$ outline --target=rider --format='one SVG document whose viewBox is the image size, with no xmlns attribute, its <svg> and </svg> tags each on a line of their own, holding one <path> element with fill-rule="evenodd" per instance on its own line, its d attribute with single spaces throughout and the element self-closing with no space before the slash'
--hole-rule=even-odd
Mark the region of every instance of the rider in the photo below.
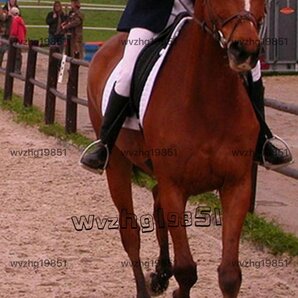
<svg viewBox="0 0 298 298">
<path fill-rule="evenodd" d="M 95 150 L 84 154 L 81 159 L 81 165 L 88 170 L 95 172 L 102 173 L 108 162 L 109 155 L 115 143 L 120 130 L 126 118 L 128 111 L 131 82 L 134 67 L 138 56 L 144 46 L 173 21 L 173 12 L 185 10 L 179 1 L 175 0 L 165 0 L 161 1 L 155 0 L 148 0 L 144 1 L 136 0 L 129 0 L 118 26 L 118 31 L 129 32 L 128 40 L 139 40 L 146 41 L 141 43 L 129 42 L 126 43 L 120 72 L 110 96 L 108 104 L 101 127 L 100 138 L 96 143 Z M 272 164 L 279 165 L 290 162 L 282 152 L 270 143 L 265 152 L 265 159 Z M 250 95 L 251 99 L 260 110 L 262 114 L 264 110 L 263 91 L 263 87 L 261 78 L 251 85 L 252 90 Z M 193 0 L 183 0 L 184 4 L 188 6 L 190 11 L 193 11 Z M 266 140 L 265 133 L 261 131 L 259 141 L 262 145 Z"/>
</svg>

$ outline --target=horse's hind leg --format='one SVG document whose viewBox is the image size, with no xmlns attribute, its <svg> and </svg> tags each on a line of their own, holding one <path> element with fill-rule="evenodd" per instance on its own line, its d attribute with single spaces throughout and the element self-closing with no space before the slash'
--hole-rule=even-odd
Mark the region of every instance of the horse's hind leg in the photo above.
<svg viewBox="0 0 298 298">
<path fill-rule="evenodd" d="M 244 220 L 250 205 L 251 187 L 251 179 L 250 175 L 248 175 L 239 181 L 231 183 L 226 183 L 220 191 L 220 194 L 223 211 L 223 228 L 222 243 L 223 241 L 222 260 L 220 266 L 218 267 L 219 279 L 219 284 L 224 298 L 233 298 L 237 297 L 242 282 L 241 270 L 238 262 L 239 254 L 239 244 L 241 232 Z"/>
<path fill-rule="evenodd" d="M 160 249 L 160 253 L 156 267 L 156 272 L 150 274 L 149 287 L 149 291 L 155 295 L 159 295 L 163 293 L 167 289 L 169 282 L 168 282 L 170 278 L 173 274 L 172 269 L 172 265 L 170 259 L 169 252 L 168 229 L 165 224 L 165 220 L 163 215 L 163 211 L 161 207 L 160 200 L 158 193 L 158 186 L 156 185 L 152 191 L 154 199 L 154 217 L 156 225 L 156 233 Z"/>
<path fill-rule="evenodd" d="M 115 146 L 113 151 L 106 171 L 107 175 L 110 192 L 115 205 L 117 207 L 119 214 L 119 226 L 122 243 L 127 253 L 132 264 L 133 271 L 136 282 L 137 292 L 137 298 L 148 298 L 150 297 L 146 288 L 144 275 L 142 271 L 139 252 L 140 250 L 140 229 L 134 214 L 131 186 L 131 179 L 132 165 Z"/>
<path fill-rule="evenodd" d="M 196 264 L 193 260 L 190 250 L 186 230 L 184 223 L 185 205 L 186 207 L 187 198 L 178 187 L 173 186 L 172 184 L 161 186 L 159 183 L 159 194 L 160 202 L 168 228 L 172 238 L 174 250 L 174 264 L 173 273 L 179 285 L 178 289 L 174 291 L 173 296 L 175 298 L 190 298 L 190 290 L 197 280 L 197 271 Z"/>
</svg>

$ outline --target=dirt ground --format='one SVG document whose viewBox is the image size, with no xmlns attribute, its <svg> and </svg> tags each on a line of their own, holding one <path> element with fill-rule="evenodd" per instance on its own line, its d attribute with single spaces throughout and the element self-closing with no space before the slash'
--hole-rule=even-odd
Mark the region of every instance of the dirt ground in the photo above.
<svg viewBox="0 0 298 298">
<path fill-rule="evenodd" d="M 294 233 L 298 236 L 298 222 L 297 218 L 298 210 L 298 202 L 297 198 L 298 190 L 298 181 L 275 172 L 259 167 L 259 171 L 256 204 L 256 212 L 265 216 L 277 222 L 287 231 Z M 297 130 L 298 126 L 297 117 L 293 115 L 284 113 L 267 107 L 266 112 L 267 122 L 272 129 L 274 133 L 280 136 L 287 141 L 296 161 L 298 160 L 298 137 Z M 264 82 L 266 89 L 266 97 L 271 98 L 278 99 L 285 102 L 298 104 L 298 76 L 287 76 L 285 77 L 265 77 Z M 87 108 L 83 106 L 79 106 L 78 111 L 78 121 L 77 125 L 79 132 L 83 133 L 91 138 L 94 138 L 94 133 L 90 122 Z M 48 58 L 40 54 L 37 60 L 37 66 L 36 79 L 46 82 L 48 63 Z M 87 98 L 86 93 L 87 67 L 80 67 L 79 96 L 82 98 Z M 45 91 L 35 86 L 34 99 L 34 104 L 38 106 L 43 110 L 45 101 Z M 57 99 L 56 117 L 57 121 L 63 124 L 65 123 L 65 101 Z M 24 83 L 20 81 L 16 80 L 14 86 L 14 92 L 22 96 L 24 91 Z M 58 85 L 58 89 L 66 94 L 67 70 L 65 70 L 63 82 Z M 0 74 L 0 86 L 4 86 L 4 76 Z M 293 167 L 298 167 L 296 162 Z M 24 55 L 24 61 L 26 61 L 26 55 Z M 25 62 L 22 69 L 24 70 Z"/>
<path fill-rule="evenodd" d="M 297 216 L 298 212 L 298 185 L 297 180 L 287 177 L 273 171 L 269 171 L 259 166 L 259 174 L 256 205 L 256 212 L 274 220 L 283 226 L 284 229 L 298 235 L 298 220 Z M 298 169 L 297 160 L 298 162 L 298 135 L 297 131 L 298 125 L 297 116 L 285 113 L 270 108 L 266 108 L 266 116 L 267 122 L 273 133 L 283 138 L 289 145 L 294 157 L 295 162 L 291 167 Z M 298 76 L 286 76 L 284 77 L 265 77 L 264 82 L 266 89 L 265 97 L 272 98 L 288 103 L 293 103 L 298 104 Z"/>
<path fill-rule="evenodd" d="M 0 297 L 56 298 L 65 297 L 113 297 L 118 298 L 135 297 L 135 286 L 130 265 L 123 263 L 129 260 L 122 247 L 118 231 L 106 229 L 100 230 L 95 226 L 90 231 L 76 231 L 71 217 L 75 216 L 116 217 L 117 213 L 109 194 L 105 176 L 96 176 L 81 169 L 77 164 L 80 154 L 76 148 L 41 134 L 36 129 L 13 122 L 11 114 L 0 110 L 0 142 L 1 146 L 0 195 L 2 202 L 0 221 L 1 236 L 0 247 L 1 260 Z M 240 260 L 249 262 L 242 266 L 243 280 L 240 297 L 264 297 L 269 298 L 298 297 L 297 259 L 291 260 L 284 255 L 276 267 L 277 259 L 271 255 L 258 249 L 247 243 L 241 243 Z M 279 174 L 261 169 L 259 177 L 257 205 L 257 212 L 276 220 L 288 230 L 298 234 L 297 211 L 297 182 Z M 213 225 L 207 228 L 189 227 L 188 232 L 190 244 L 194 258 L 198 265 L 199 280 L 191 292 L 192 297 L 221 297 L 217 280 L 217 269 L 221 255 L 221 227 Z M 268 122 L 275 132 L 286 139 L 298 158 L 297 119 L 293 116 L 267 109 Z M 297 103 L 298 77 L 278 78 L 266 78 L 267 96 Z M 142 256 L 144 271 L 152 271 L 158 254 L 158 245 L 153 233 L 142 233 Z M 152 209 L 152 200 L 150 192 L 134 185 L 135 214 L 139 217 Z M 56 155 L 36 158 L 24 156 L 12 156 L 12 150 L 43 149 L 53 149 Z M 86 108 L 80 107 L 78 129 L 89 136 L 93 135 Z M 44 79 L 46 75 L 47 58 L 38 60 L 38 79 Z M 42 108 L 44 100 L 44 92 L 36 87 L 34 103 Z M 60 122 L 64 121 L 64 101 L 58 101 L 56 117 Z M 80 96 L 85 97 L 85 84 L 86 74 L 82 69 Z M 168 292 L 161 297 L 170 297 L 176 283 L 172 278 Z M 17 82 L 14 89 L 16 93 L 23 94 L 23 83 Z M 270 262 L 270 266 L 256 266 L 263 263 Z M 193 213 L 195 206 L 188 206 L 188 210 Z M 48 260 L 52 260 L 51 265 L 46 266 Z M 63 152 L 63 156 L 57 156 L 59 152 Z M 60 88 L 66 88 L 63 83 Z"/>
<path fill-rule="evenodd" d="M 0 251 L 2 257 L 0 262 L 1 272 L 0 297 L 28 297 L 32 298 L 65 297 L 118 297 L 136 297 L 131 267 L 123 265 L 128 259 L 122 248 L 118 231 L 106 229 L 100 230 L 94 227 L 91 231 L 75 231 L 71 216 L 94 215 L 102 218 L 118 216 L 109 195 L 105 177 L 98 177 L 83 170 L 76 164 L 80 153 L 73 147 L 41 134 L 34 128 L 27 127 L 13 122 L 9 113 L 0 111 L 1 171 L 0 189 L 2 203 L 0 225 L 1 232 Z M 243 268 L 243 284 L 240 297 L 275 297 L 298 297 L 297 259 L 288 265 L 288 257 L 282 257 L 278 267 L 271 266 L 258 268 L 250 263 Z M 220 297 L 216 269 L 220 261 L 221 243 L 220 226 L 212 226 L 207 228 L 189 227 L 188 232 L 193 255 L 198 264 L 199 280 L 192 292 L 192 297 Z M 152 262 L 157 258 L 158 248 L 154 233 L 142 233 L 142 258 L 145 269 L 153 270 Z M 134 186 L 133 190 L 137 217 L 146 214 L 153 208 L 151 194 L 147 190 Z M 240 248 L 242 261 L 262 262 L 262 260 L 276 260 L 273 256 L 259 250 L 244 242 Z M 62 149 L 63 156 L 36 157 L 12 156 L 12 150 L 45 149 Z M 172 280 L 168 292 L 162 297 L 171 297 L 171 293 L 175 286 L 176 281 Z M 59 260 L 63 263 L 54 262 L 49 266 L 43 265 L 49 260 Z M 24 268 L 25 263 L 15 266 L 15 261 L 29 261 Z M 188 206 L 188 210 L 193 213 L 195 206 Z"/>
</svg>

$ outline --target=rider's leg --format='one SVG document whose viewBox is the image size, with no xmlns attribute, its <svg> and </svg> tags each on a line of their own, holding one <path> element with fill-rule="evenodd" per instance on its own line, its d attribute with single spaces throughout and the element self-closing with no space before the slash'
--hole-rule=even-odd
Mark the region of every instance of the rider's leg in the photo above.
<svg viewBox="0 0 298 298">
<path fill-rule="evenodd" d="M 131 82 L 134 67 L 139 54 L 146 44 L 147 44 L 154 38 L 155 33 L 143 28 L 135 28 L 130 31 L 125 48 L 120 71 L 114 87 L 110 96 L 108 105 L 104 116 L 100 134 L 100 140 L 94 151 L 83 155 L 81 159 L 81 163 L 87 170 L 96 171 L 100 173 L 104 170 L 107 164 L 109 154 L 111 151 L 114 145 L 120 130 L 127 116 L 130 92 Z"/>
<path fill-rule="evenodd" d="M 257 65 L 252 71 L 252 81 L 250 93 L 250 97 L 255 106 L 263 120 L 265 122 L 264 96 L 264 88 L 260 70 L 260 64 L 259 61 Z M 266 162 L 276 167 L 278 165 L 282 166 L 291 162 L 292 158 L 290 153 L 286 147 L 285 150 L 282 150 L 273 145 L 269 140 L 264 149 L 264 157 Z M 259 161 L 263 162 L 262 157 L 262 152 L 263 146 L 269 137 L 264 129 L 264 125 L 260 125 L 261 129 L 259 136 L 256 152 L 256 157 Z"/>
</svg>

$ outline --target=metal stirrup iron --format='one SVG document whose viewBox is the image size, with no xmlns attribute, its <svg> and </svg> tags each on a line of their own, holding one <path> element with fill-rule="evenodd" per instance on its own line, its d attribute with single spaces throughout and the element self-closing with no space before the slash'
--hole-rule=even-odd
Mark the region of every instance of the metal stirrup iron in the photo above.
<svg viewBox="0 0 298 298">
<path fill-rule="evenodd" d="M 277 169 L 288 165 L 293 163 L 294 161 L 292 154 L 288 145 L 283 139 L 276 135 L 273 135 L 273 137 L 269 138 L 264 142 L 262 150 L 262 156 L 263 164 L 266 169 Z M 278 165 L 274 165 L 269 162 L 268 163 L 265 159 L 265 149 L 267 144 L 274 140 L 278 140 L 279 141 L 286 147 L 286 151 L 289 156 L 291 160 L 290 162 L 284 164 Z"/>
<path fill-rule="evenodd" d="M 110 155 L 109 149 L 107 145 L 105 144 L 103 144 L 105 149 L 106 149 L 107 154 L 105 163 L 102 169 L 93 169 L 86 166 L 82 163 L 82 160 L 83 158 L 90 148 L 102 142 L 100 138 L 99 140 L 97 140 L 88 145 L 86 149 L 84 149 L 84 150 L 80 157 L 79 161 L 79 165 L 84 168 L 94 173 L 100 174 L 104 173 L 103 172 L 106 168 L 107 167 Z"/>
</svg>

